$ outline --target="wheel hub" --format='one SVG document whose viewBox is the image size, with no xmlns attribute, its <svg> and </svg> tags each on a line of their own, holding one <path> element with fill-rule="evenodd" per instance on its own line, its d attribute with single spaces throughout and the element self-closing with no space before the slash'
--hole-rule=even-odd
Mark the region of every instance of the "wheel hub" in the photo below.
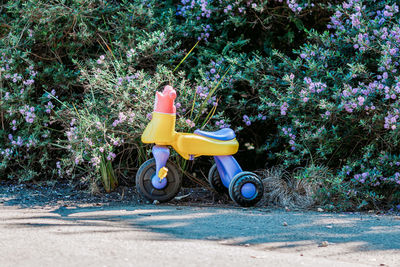
<svg viewBox="0 0 400 267">
<path fill-rule="evenodd" d="M 166 187 L 167 183 L 167 178 L 160 179 L 158 176 L 159 175 L 154 174 L 151 180 L 151 182 L 154 188 L 161 190 L 162 189 Z"/>
<path fill-rule="evenodd" d="M 241 193 L 243 197 L 249 199 L 253 198 L 256 194 L 256 188 L 254 184 L 250 183 L 246 183 L 242 186 L 241 191 Z"/>
</svg>

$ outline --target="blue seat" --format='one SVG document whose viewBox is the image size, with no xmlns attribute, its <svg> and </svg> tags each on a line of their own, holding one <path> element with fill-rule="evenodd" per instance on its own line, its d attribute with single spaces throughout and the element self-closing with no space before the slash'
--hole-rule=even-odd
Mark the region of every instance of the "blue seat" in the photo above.
<svg viewBox="0 0 400 267">
<path fill-rule="evenodd" d="M 236 137 L 234 132 L 232 129 L 228 128 L 223 128 L 223 129 L 213 132 L 202 131 L 198 129 L 194 131 L 194 135 L 195 134 L 207 137 L 218 140 L 224 141 L 228 141 L 233 139 Z"/>
</svg>

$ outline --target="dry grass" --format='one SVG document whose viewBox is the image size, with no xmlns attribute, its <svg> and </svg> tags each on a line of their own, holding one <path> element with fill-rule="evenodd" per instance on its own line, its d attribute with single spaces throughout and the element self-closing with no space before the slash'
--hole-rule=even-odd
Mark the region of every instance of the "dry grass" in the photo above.
<svg viewBox="0 0 400 267">
<path fill-rule="evenodd" d="M 264 197 L 260 204 L 265 205 L 274 205 L 291 208 L 309 208 L 315 204 L 314 196 L 318 186 L 329 173 L 328 169 L 318 167 L 300 168 L 292 173 L 287 172 L 283 167 L 274 167 L 258 172 L 258 174 L 262 179 L 264 186 Z M 307 172 L 307 178 L 298 178 L 303 176 L 305 169 Z"/>
</svg>

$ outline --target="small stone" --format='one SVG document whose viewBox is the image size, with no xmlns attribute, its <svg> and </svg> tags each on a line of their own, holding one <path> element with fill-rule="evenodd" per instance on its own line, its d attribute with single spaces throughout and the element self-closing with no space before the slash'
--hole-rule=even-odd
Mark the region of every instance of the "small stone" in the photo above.
<svg viewBox="0 0 400 267">
<path fill-rule="evenodd" d="M 283 225 L 284 226 L 288 226 L 288 223 L 287 222 L 283 222 L 282 226 Z"/>
<path fill-rule="evenodd" d="M 328 241 L 324 241 L 318 245 L 320 246 L 318 247 L 327 247 L 329 245 Z"/>
<path fill-rule="evenodd" d="M 318 208 L 317 210 L 318 212 L 322 212 L 325 211 L 321 208 Z"/>
<path fill-rule="evenodd" d="M 267 256 L 251 256 L 251 258 L 259 259 L 263 259 L 269 257 Z"/>
<path fill-rule="evenodd" d="M 152 204 L 154 205 L 158 205 L 160 202 L 158 200 L 154 200 Z"/>
<path fill-rule="evenodd" d="M 247 243 L 243 245 L 246 247 L 249 247 L 251 245 Z"/>
<path fill-rule="evenodd" d="M 330 225 L 329 225 L 327 226 L 326 227 L 326 228 L 331 229 L 334 227 Z"/>
</svg>

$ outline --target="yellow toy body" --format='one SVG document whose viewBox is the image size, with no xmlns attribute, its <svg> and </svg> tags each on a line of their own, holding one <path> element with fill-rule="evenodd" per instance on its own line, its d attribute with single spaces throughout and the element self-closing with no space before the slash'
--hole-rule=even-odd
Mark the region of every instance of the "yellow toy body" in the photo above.
<svg viewBox="0 0 400 267">
<path fill-rule="evenodd" d="M 216 192 L 223 193 L 229 192 L 229 196 L 239 205 L 248 207 L 256 204 L 262 197 L 264 189 L 262 181 L 258 178 L 256 174 L 249 172 L 244 172 L 233 156 L 238 150 L 239 145 L 233 130 L 229 128 L 223 128 L 213 132 L 209 132 L 198 129 L 191 133 L 181 133 L 175 131 L 176 113 L 176 109 L 174 102 L 176 96 L 176 92 L 171 86 L 167 85 L 162 92 L 157 92 L 151 120 L 145 129 L 141 137 L 143 143 L 155 144 L 152 149 L 153 158 L 148 160 L 141 165 L 136 174 L 136 186 L 139 192 L 146 198 L 150 200 L 164 202 L 168 201 L 174 198 L 181 188 L 182 180 L 178 167 L 169 160 L 170 154 L 170 145 L 180 155 L 187 160 L 192 160 L 196 157 L 203 156 L 214 156 L 215 164 L 211 168 L 208 176 L 208 180 L 211 186 Z"/>
<path fill-rule="evenodd" d="M 157 112 L 152 112 L 152 118 L 150 122 L 145 129 L 141 137 L 141 141 L 144 143 L 154 143 L 158 145 L 172 145 L 176 138 L 175 126 L 176 116 L 175 114 L 168 114 Z"/>
<path fill-rule="evenodd" d="M 196 134 L 186 133 L 179 133 L 175 131 L 175 126 L 176 114 L 168 114 L 157 112 L 153 112 L 151 121 L 147 126 L 141 137 L 142 143 L 153 143 L 162 146 L 172 146 L 176 151 L 180 155 L 185 159 L 190 159 L 191 156 L 195 157 L 202 156 L 211 156 L 234 155 L 238 150 L 239 144 L 236 138 L 227 141 L 223 141 Z"/>
</svg>

